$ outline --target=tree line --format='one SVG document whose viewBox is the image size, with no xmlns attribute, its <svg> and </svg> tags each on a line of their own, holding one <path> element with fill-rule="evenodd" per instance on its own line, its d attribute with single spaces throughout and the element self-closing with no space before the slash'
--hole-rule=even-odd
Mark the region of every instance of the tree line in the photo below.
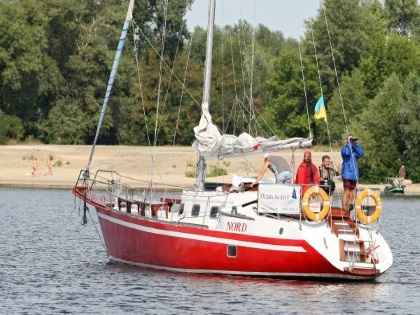
<svg viewBox="0 0 420 315">
<path fill-rule="evenodd" d="M 251 94 L 247 85 L 252 81 L 252 103 L 263 118 L 280 137 L 308 136 L 308 107 L 310 111 L 309 126 L 318 142 L 339 148 L 348 133 L 356 133 L 366 151 L 360 162 L 362 181 L 378 182 L 396 174 L 401 164 L 406 165 L 408 177 L 416 182 L 420 181 L 420 101 L 420 9 L 416 0 L 325 0 L 317 15 L 305 22 L 306 32 L 299 40 L 287 38 L 279 31 L 273 31 L 262 24 L 254 27 L 245 21 L 215 29 L 211 99 L 213 119 L 227 133 L 238 133 L 231 123 L 234 111 L 245 110 Z M 92 144 L 110 72 L 129 1 L 115 0 L 91 1 L 87 0 L 4 0 L 0 4 L 0 144 L 37 140 L 47 144 Z M 100 144 L 125 145 L 172 144 L 176 137 L 177 144 L 190 145 L 193 141 L 192 129 L 200 120 L 206 33 L 202 27 L 188 30 L 184 16 L 194 0 L 171 0 L 167 8 L 164 1 L 140 0 L 135 2 L 133 24 L 129 32 L 99 139 Z M 313 119 L 313 110 L 316 102 L 322 94 L 325 101 L 327 121 Z M 243 130 L 252 129 L 255 121 L 242 118 L 235 118 Z M 138 63 L 140 71 L 133 67 L 133 60 Z M 160 127 L 154 127 L 157 118 Z M 305 78 L 302 82 L 302 68 Z"/>
</svg>

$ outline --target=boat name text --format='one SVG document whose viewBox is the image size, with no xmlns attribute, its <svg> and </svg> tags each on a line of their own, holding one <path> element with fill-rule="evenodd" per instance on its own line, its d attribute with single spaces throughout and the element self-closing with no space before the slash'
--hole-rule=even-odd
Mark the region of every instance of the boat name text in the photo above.
<svg viewBox="0 0 420 315">
<path fill-rule="evenodd" d="M 245 232 L 247 229 L 247 225 L 246 223 L 234 222 L 227 222 L 227 229 L 228 231 Z"/>
</svg>

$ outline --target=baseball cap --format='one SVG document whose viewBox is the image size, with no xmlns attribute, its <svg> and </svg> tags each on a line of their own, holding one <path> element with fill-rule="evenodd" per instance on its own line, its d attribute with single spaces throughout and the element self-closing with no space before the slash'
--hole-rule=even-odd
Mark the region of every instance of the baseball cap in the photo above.
<svg viewBox="0 0 420 315">
<path fill-rule="evenodd" d="M 304 156 L 309 156 L 307 155 L 311 156 L 311 152 L 309 151 L 305 151 L 304 154 Z"/>
</svg>

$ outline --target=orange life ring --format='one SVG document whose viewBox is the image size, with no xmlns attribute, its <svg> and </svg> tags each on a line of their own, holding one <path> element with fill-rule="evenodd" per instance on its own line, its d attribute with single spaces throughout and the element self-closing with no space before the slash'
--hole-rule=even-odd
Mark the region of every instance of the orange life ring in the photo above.
<svg viewBox="0 0 420 315">
<path fill-rule="evenodd" d="M 311 186 L 305 193 L 302 198 L 302 204 L 303 210 L 307 218 L 308 218 L 313 221 L 316 221 L 324 219 L 328 213 L 330 208 L 330 202 L 328 194 L 321 188 L 317 186 Z M 309 201 L 310 197 L 314 194 L 318 195 L 322 198 L 323 202 L 323 206 L 322 210 L 318 213 L 314 213 L 310 208 L 309 205 Z"/>
<path fill-rule="evenodd" d="M 382 212 L 382 202 L 378 194 L 374 190 L 370 189 L 366 189 L 363 191 L 357 196 L 355 204 L 356 206 L 357 215 L 359 219 L 362 223 L 366 223 L 366 224 L 374 222 L 379 218 Z M 373 213 L 369 216 L 364 214 L 362 210 L 362 201 L 367 197 L 371 197 L 375 202 L 375 209 Z"/>
</svg>

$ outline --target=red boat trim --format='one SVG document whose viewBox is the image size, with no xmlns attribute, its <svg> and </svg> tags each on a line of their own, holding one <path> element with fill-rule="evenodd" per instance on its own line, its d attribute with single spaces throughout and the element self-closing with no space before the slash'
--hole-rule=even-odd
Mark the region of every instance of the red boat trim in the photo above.
<svg viewBox="0 0 420 315">
<path fill-rule="evenodd" d="M 300 252 L 307 252 L 304 248 L 300 246 L 274 245 L 268 244 L 251 242 L 222 238 L 188 233 L 171 231 L 164 230 L 148 227 L 143 226 L 138 224 L 127 222 L 107 215 L 97 211 L 98 217 L 99 217 L 113 223 L 148 233 L 180 238 L 186 239 L 197 240 L 206 242 L 217 243 L 221 244 L 242 246 L 250 248 L 279 251 Z"/>
<path fill-rule="evenodd" d="M 224 270 L 220 270 L 192 269 L 174 268 L 165 266 L 153 265 L 123 260 L 116 258 L 112 256 L 108 256 L 110 260 L 118 263 L 122 263 L 135 266 L 159 270 L 197 274 L 213 274 L 224 275 L 245 276 L 258 277 L 281 278 L 301 278 L 332 279 L 355 280 L 360 280 L 367 281 L 376 279 L 378 276 L 378 274 L 367 276 L 339 273 L 292 273 L 270 272 L 262 272 L 240 271 Z"/>
</svg>

